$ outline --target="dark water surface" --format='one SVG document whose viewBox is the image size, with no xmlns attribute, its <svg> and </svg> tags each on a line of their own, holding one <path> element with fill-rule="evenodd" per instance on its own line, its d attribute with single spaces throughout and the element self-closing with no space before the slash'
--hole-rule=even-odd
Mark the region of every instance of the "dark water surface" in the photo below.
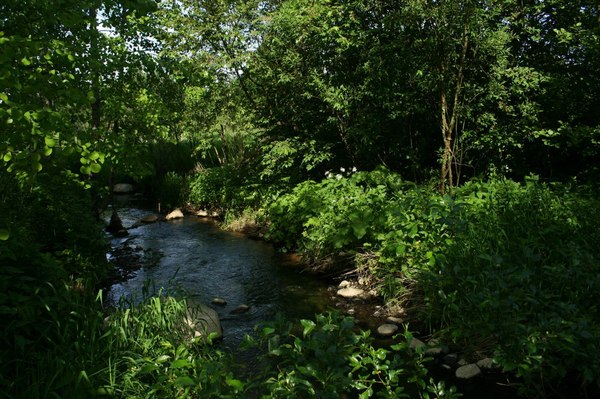
<svg viewBox="0 0 600 399">
<path fill-rule="evenodd" d="M 129 237 L 112 239 L 112 248 L 129 249 L 145 256 L 151 262 L 142 262 L 142 267 L 127 280 L 113 285 L 108 294 L 109 301 L 116 304 L 122 297 L 141 298 L 144 287 L 151 281 L 154 287 L 170 290 L 183 290 L 191 301 L 209 305 L 219 313 L 224 331 L 223 345 L 234 349 L 247 333 L 251 332 L 255 325 L 266 320 L 272 320 L 279 313 L 290 319 L 312 318 L 315 313 L 323 312 L 334 304 L 326 282 L 301 272 L 299 265 L 291 257 L 276 252 L 272 245 L 220 230 L 207 220 L 190 215 L 185 218 L 167 222 L 163 221 L 145 225 L 129 230 Z M 119 208 L 118 212 L 126 228 L 151 212 L 133 208 Z M 229 313 L 242 303 L 251 307 L 247 313 L 234 315 Z M 228 301 L 226 306 L 210 305 L 215 296 Z"/>
</svg>

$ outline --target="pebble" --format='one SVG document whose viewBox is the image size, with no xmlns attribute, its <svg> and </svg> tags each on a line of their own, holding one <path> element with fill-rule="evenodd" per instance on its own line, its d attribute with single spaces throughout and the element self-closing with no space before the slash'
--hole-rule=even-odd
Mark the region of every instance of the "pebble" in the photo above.
<svg viewBox="0 0 600 399">
<path fill-rule="evenodd" d="M 227 302 L 222 298 L 216 297 L 212 299 L 212 304 L 223 306 L 227 304 Z"/>
<path fill-rule="evenodd" d="M 425 343 L 417 338 L 413 338 L 410 343 L 409 348 L 410 348 L 414 350 L 416 349 L 425 347 Z"/>
<path fill-rule="evenodd" d="M 150 214 L 145 216 L 140 220 L 143 223 L 153 223 L 159 220 L 158 216 L 153 214 Z"/>
</svg>

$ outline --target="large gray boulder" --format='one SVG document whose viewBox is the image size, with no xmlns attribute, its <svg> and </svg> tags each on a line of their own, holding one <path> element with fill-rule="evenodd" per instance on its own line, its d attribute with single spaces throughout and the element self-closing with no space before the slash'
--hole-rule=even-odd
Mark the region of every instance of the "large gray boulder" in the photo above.
<svg viewBox="0 0 600 399">
<path fill-rule="evenodd" d="M 213 309 L 205 305 L 197 304 L 189 305 L 188 309 L 184 318 L 184 322 L 191 328 L 193 336 L 192 338 L 206 339 L 210 334 L 214 333 L 216 334 L 215 338 L 219 339 L 223 337 L 223 331 L 218 313 Z"/>
</svg>

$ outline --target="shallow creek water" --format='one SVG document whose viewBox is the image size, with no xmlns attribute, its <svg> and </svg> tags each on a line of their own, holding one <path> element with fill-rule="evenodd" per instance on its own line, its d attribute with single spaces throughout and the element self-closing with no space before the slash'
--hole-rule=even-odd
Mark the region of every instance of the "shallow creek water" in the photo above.
<svg viewBox="0 0 600 399">
<path fill-rule="evenodd" d="M 247 333 L 252 332 L 254 326 L 265 320 L 273 320 L 278 313 L 290 319 L 308 318 L 333 306 L 333 299 L 327 283 L 312 276 L 302 273 L 297 261 L 291 256 L 277 253 L 271 245 L 221 230 L 205 219 L 194 217 L 187 217 L 173 221 L 145 224 L 130 230 L 127 237 L 112 239 L 113 253 L 108 255 L 110 260 L 118 252 L 136 255 L 141 267 L 131 273 L 127 280 L 113 284 L 108 293 L 108 300 L 115 304 L 123 297 L 135 299 L 141 298 L 144 287 L 163 288 L 167 290 L 182 290 L 192 302 L 208 304 L 215 309 L 219 313 L 224 331 L 223 344 L 227 347 L 234 349 Z M 119 208 L 118 213 L 127 228 L 150 212 L 135 208 Z M 240 304 L 249 305 L 249 311 L 242 314 L 230 314 Z M 210 305 L 215 296 L 223 299 L 228 303 L 224 306 Z"/>
<path fill-rule="evenodd" d="M 313 317 L 315 313 L 323 312 L 340 306 L 340 299 L 335 297 L 333 283 L 302 272 L 301 266 L 293 256 L 278 253 L 270 244 L 218 229 L 210 220 L 191 216 L 182 219 L 145 224 L 130 230 L 127 237 L 111 239 L 112 250 L 107 256 L 110 260 L 117 261 L 121 258 L 129 258 L 128 262 L 122 263 L 127 270 L 125 279 L 112 285 L 108 292 L 108 302 L 115 304 L 122 298 L 129 298 L 135 302 L 141 298 L 144 290 L 150 288 L 150 294 L 160 289 L 183 291 L 190 301 L 209 305 L 219 313 L 224 332 L 222 346 L 236 353 L 238 361 L 252 363 L 252 357 L 238 352 L 239 345 L 246 334 L 251 334 L 258 323 L 274 319 L 278 313 L 291 320 Z M 480 380 L 459 386 L 464 398 L 515 398 L 514 390 L 500 387 L 492 381 Z M 126 202 L 117 207 L 118 213 L 125 227 L 129 227 L 151 212 Z M 361 327 L 374 329 L 381 320 L 371 316 L 374 304 L 351 304 Z M 232 310 L 242 304 L 249 305 L 249 311 L 242 314 L 230 314 Z M 224 306 L 210 305 L 214 297 L 222 298 L 228 303 Z M 457 384 L 450 376 L 437 374 L 452 384 Z M 379 341 L 379 345 L 389 345 L 389 341 Z M 104 215 L 107 221 L 111 217 L 109 212 Z"/>
</svg>

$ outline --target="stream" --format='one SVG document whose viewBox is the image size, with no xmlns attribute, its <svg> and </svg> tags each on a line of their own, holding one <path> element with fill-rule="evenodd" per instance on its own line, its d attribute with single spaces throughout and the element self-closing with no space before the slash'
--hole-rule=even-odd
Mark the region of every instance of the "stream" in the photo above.
<svg viewBox="0 0 600 399">
<path fill-rule="evenodd" d="M 162 290 L 183 292 L 191 302 L 209 305 L 218 312 L 223 329 L 223 347 L 235 353 L 238 360 L 248 364 L 253 362 L 252 357 L 239 352 L 238 348 L 246 334 L 252 334 L 254 327 L 264 321 L 273 320 L 279 314 L 290 320 L 312 317 L 317 313 L 345 306 L 345 313 L 350 305 L 360 327 L 374 329 L 381 320 L 373 316 L 374 304 L 342 303 L 335 295 L 336 287 L 335 282 L 324 280 L 303 272 L 301 266 L 295 256 L 278 253 L 270 244 L 221 230 L 209 219 L 190 216 L 179 219 L 145 224 L 129 230 L 129 236 L 111 239 L 111 250 L 106 256 L 120 271 L 121 278 L 110 287 L 107 294 L 108 304 L 117 304 L 122 298 L 138 302 L 146 291 L 151 294 Z M 448 374 L 433 373 L 458 386 L 464 398 L 515 398 L 514 388 L 500 387 L 497 382 L 481 378 L 467 384 L 454 380 Z M 125 227 L 132 226 L 142 218 L 153 213 L 129 200 L 117 205 L 117 211 Z M 249 306 L 249 311 L 241 314 L 231 314 L 232 310 L 243 304 Z M 226 305 L 210 305 L 215 297 L 225 299 Z M 111 211 L 107 211 L 104 216 L 108 223 Z M 380 345 L 390 344 L 388 340 Z"/>
<path fill-rule="evenodd" d="M 111 239 L 111 252 L 107 255 L 109 260 L 120 260 L 129 259 L 123 267 L 128 278 L 112 285 L 107 295 L 109 303 L 115 304 L 124 298 L 136 301 L 142 298 L 144 289 L 154 293 L 159 289 L 183 292 L 190 301 L 195 303 L 208 304 L 219 313 L 224 332 L 222 345 L 235 350 L 246 334 L 252 332 L 255 325 L 267 320 L 272 320 L 279 314 L 289 319 L 311 318 L 316 314 L 334 306 L 332 293 L 327 282 L 302 272 L 298 262 L 293 256 L 278 253 L 272 245 L 218 229 L 210 220 L 191 216 L 180 219 L 144 224 L 129 231 L 129 236 Z M 137 208 L 123 207 L 117 209 L 124 226 L 130 226 L 151 212 Z M 232 310 L 242 304 L 250 306 L 249 312 L 241 314 L 230 314 Z M 226 305 L 210 305 L 214 297 L 225 299 Z"/>
</svg>

